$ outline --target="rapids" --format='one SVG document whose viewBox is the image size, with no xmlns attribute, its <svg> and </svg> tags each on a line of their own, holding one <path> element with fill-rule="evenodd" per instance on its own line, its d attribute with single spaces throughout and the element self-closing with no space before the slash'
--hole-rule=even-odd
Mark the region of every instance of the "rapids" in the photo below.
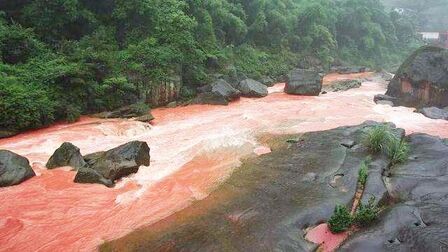
<svg viewBox="0 0 448 252">
<path fill-rule="evenodd" d="M 104 241 L 119 238 L 140 227 L 154 223 L 188 206 L 193 202 L 207 197 L 210 192 L 230 175 L 244 157 L 269 153 L 270 149 L 257 138 L 264 134 L 290 134 L 331 129 L 339 126 L 359 124 L 367 120 L 389 121 L 406 130 L 408 134 L 414 132 L 421 132 L 448 138 L 448 121 L 432 120 L 416 113 L 411 108 L 376 105 L 373 101 L 373 95 L 385 92 L 385 84 L 374 78 L 363 83 L 361 88 L 338 93 L 330 93 L 316 97 L 289 96 L 282 92 L 284 84 L 278 84 L 269 89 L 269 96 L 259 99 L 244 98 L 227 106 L 193 105 L 183 107 L 154 109 L 152 113 L 156 118 L 151 125 L 133 121 L 116 119 L 106 120 L 83 117 L 79 122 L 72 124 L 61 123 L 44 129 L 27 132 L 11 138 L 0 140 L 0 149 L 7 149 L 28 157 L 37 176 L 17 186 L 0 188 L 0 251 L 93 251 Z M 151 149 L 151 167 L 141 167 L 138 173 L 122 180 L 112 189 L 99 185 L 73 184 L 75 173 L 68 168 L 48 170 L 43 166 L 55 149 L 67 140 L 80 148 L 83 154 L 109 149 L 132 140 L 147 141 Z M 326 83 L 336 79 L 359 77 L 368 77 L 367 74 L 349 76 L 333 74 L 326 77 Z"/>
</svg>

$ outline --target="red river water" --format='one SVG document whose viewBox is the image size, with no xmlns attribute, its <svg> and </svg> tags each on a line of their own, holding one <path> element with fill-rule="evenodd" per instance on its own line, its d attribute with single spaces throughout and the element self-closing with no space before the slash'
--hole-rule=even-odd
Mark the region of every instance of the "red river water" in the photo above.
<svg viewBox="0 0 448 252">
<path fill-rule="evenodd" d="M 316 97 L 290 96 L 282 92 L 284 84 L 278 84 L 269 89 L 269 96 L 259 99 L 244 98 L 227 106 L 192 105 L 184 107 L 154 109 L 153 114 L 156 119 L 151 125 L 134 121 L 117 119 L 105 120 L 83 117 L 79 122 L 72 124 L 57 124 L 48 128 L 29 132 L 7 139 L 0 140 L 0 149 L 7 149 L 28 157 L 37 176 L 19 185 L 0 189 L 0 251 L 93 251 L 104 241 L 121 237 L 141 226 L 148 225 L 186 207 L 194 201 L 204 198 L 240 164 L 240 158 L 268 153 L 270 148 L 257 141 L 257 136 L 264 134 L 285 134 L 324 130 L 346 125 L 354 125 L 370 120 L 394 122 L 398 126 L 406 129 L 408 133 L 419 132 L 448 137 L 448 121 L 432 120 L 413 112 L 412 108 L 386 106 L 373 104 L 373 95 L 385 92 L 385 85 L 368 80 L 360 88 L 338 93 L 330 93 Z M 67 140 L 80 148 L 83 155 L 109 149 L 132 140 L 147 141 L 151 148 L 151 166 L 141 167 L 138 173 L 122 180 L 112 189 L 99 185 L 73 184 L 75 173 L 68 167 L 49 171 L 43 166 L 56 148 Z M 326 77 L 326 82 L 336 79 L 351 77 L 334 74 Z"/>
</svg>

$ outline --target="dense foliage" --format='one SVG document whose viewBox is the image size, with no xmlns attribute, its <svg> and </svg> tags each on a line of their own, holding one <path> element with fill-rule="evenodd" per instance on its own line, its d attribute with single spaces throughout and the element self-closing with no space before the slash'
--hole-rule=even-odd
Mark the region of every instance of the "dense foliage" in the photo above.
<svg viewBox="0 0 448 252">
<path fill-rule="evenodd" d="M 332 62 L 345 62 L 370 66 L 382 66 L 398 62 L 415 41 L 413 24 L 406 18 L 395 13 L 387 13 L 379 0 L 190 0 L 18 0 L 0 2 L 0 129 L 19 130 L 43 126 L 57 120 L 76 120 L 80 114 L 112 109 L 144 99 L 146 91 L 175 75 L 180 76 L 183 84 L 182 95 L 191 96 L 197 86 L 203 85 L 212 79 L 216 73 L 227 74 L 236 72 L 253 78 L 270 77 L 279 78 L 294 66 L 319 66 L 327 69 Z"/>
</svg>

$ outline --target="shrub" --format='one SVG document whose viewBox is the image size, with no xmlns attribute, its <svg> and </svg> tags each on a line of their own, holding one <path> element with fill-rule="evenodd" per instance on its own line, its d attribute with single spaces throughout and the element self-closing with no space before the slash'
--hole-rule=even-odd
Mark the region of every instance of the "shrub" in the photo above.
<svg viewBox="0 0 448 252">
<path fill-rule="evenodd" d="M 328 222 L 330 230 L 333 233 L 340 233 L 346 231 L 351 225 L 353 221 L 352 217 L 346 207 L 341 205 L 337 205 L 334 210 L 333 216 L 330 218 Z"/>
<path fill-rule="evenodd" d="M 379 209 L 374 205 L 375 197 L 371 197 L 369 200 L 367 205 L 362 205 L 364 204 L 360 203 L 359 207 L 354 217 L 354 222 L 357 226 L 362 227 L 366 227 L 370 225 L 378 218 Z"/>
<path fill-rule="evenodd" d="M 386 153 L 388 156 L 390 160 L 392 165 L 398 164 L 399 163 L 403 163 L 408 158 L 410 150 L 409 144 L 404 140 L 403 140 L 396 138 L 392 138 L 388 143 L 386 147 Z"/>
<path fill-rule="evenodd" d="M 368 172 L 368 165 L 366 160 L 365 160 L 361 163 L 361 167 L 360 167 L 358 180 L 361 185 L 365 186 L 366 182 L 367 182 Z"/>
<path fill-rule="evenodd" d="M 384 150 L 385 147 L 387 143 L 391 137 L 390 129 L 386 126 L 375 126 L 366 133 L 363 140 L 365 146 L 373 153 L 378 153 Z"/>
</svg>

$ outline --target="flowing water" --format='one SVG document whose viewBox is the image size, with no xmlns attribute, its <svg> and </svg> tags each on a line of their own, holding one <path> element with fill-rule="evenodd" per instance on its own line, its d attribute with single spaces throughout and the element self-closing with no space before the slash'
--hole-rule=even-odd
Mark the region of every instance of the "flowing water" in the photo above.
<svg viewBox="0 0 448 252">
<path fill-rule="evenodd" d="M 448 137 L 448 121 L 432 120 L 413 112 L 412 108 L 377 105 L 373 103 L 373 95 L 385 92 L 385 85 L 374 81 L 366 81 L 361 88 L 339 93 L 331 93 L 317 97 L 290 96 L 282 93 L 283 83 L 270 88 L 268 97 L 257 99 L 244 98 L 227 106 L 192 105 L 184 107 L 152 110 L 156 119 L 151 125 L 127 120 L 103 120 L 84 117 L 75 124 L 58 124 L 45 129 L 27 132 L 12 138 L 0 140 L 0 148 L 13 151 L 28 158 L 38 176 L 16 186 L 0 189 L 0 251 L 91 251 L 106 240 L 116 239 L 140 227 L 154 223 L 208 196 L 210 192 L 229 177 L 234 169 L 239 166 L 242 158 L 269 153 L 269 147 L 257 137 L 266 134 L 289 134 L 330 129 L 338 126 L 359 124 L 367 120 L 390 121 L 410 133 L 419 132 Z M 112 189 L 99 185 L 73 184 L 75 173 L 68 167 L 49 171 L 44 168 L 45 163 L 57 147 L 64 141 L 71 142 L 80 148 L 83 154 L 109 149 L 132 140 L 147 141 L 151 148 L 151 166 L 141 167 L 138 173 L 122 180 Z M 361 76 L 330 75 L 326 77 L 326 82 L 336 79 Z"/>
</svg>

